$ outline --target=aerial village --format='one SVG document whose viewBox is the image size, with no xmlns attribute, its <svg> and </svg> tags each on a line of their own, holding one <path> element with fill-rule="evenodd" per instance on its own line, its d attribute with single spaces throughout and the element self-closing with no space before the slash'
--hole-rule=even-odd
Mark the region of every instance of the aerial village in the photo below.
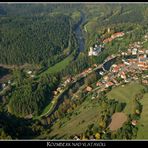
<svg viewBox="0 0 148 148">
<path fill-rule="evenodd" d="M 96 44 L 92 46 L 94 47 L 90 47 L 90 49 L 88 53 L 88 56 L 98 56 L 104 49 L 104 44 L 105 44 L 112 41 L 113 40 L 120 37 L 124 36 L 126 34 L 123 32 L 117 32 L 113 34 L 112 33 L 111 37 L 104 39 L 100 45 Z M 110 32 L 110 28 L 108 28 L 108 34 Z"/>
<path fill-rule="evenodd" d="M 118 64 L 113 64 L 110 69 L 110 71 L 105 74 L 103 71 L 99 73 L 101 74 L 99 75 L 103 75 L 102 79 L 100 79 L 96 84 L 97 89 L 98 87 L 98 92 L 104 91 L 105 90 L 110 87 L 114 87 L 120 85 L 122 85 L 124 88 L 124 84 L 128 83 L 134 80 L 139 80 L 139 73 L 141 76 L 141 82 L 146 85 L 147 83 L 148 85 L 148 75 L 143 72 L 148 70 L 148 49 L 146 49 L 142 48 L 142 44 L 146 41 L 147 41 L 148 37 L 146 34 L 145 37 L 145 41 L 141 42 L 136 42 L 132 44 L 130 44 L 128 49 L 127 52 L 120 52 L 120 56 L 122 61 Z M 118 33 L 116 33 L 110 38 L 105 39 L 103 42 L 106 43 L 111 41 L 117 37 L 120 37 L 124 35 L 124 33 L 120 32 Z M 89 92 L 90 92 L 94 89 L 92 87 L 88 86 L 87 86 L 86 90 Z M 96 87 L 95 90 L 97 90 Z"/>
<path fill-rule="evenodd" d="M 96 85 L 94 88 L 91 86 L 86 86 L 85 90 L 86 92 L 90 92 L 94 90 L 98 90 L 98 93 L 105 90 L 110 87 L 115 87 L 121 85 L 123 85 L 132 81 L 139 80 L 139 74 L 141 75 L 141 79 L 143 84 L 148 84 L 148 76 L 142 72 L 148 70 L 148 49 L 146 49 L 142 48 L 142 44 L 146 41 L 148 40 L 148 36 L 146 34 L 145 36 L 145 40 L 142 42 L 136 42 L 132 44 L 129 45 L 129 47 L 126 52 L 121 52 L 119 51 L 117 55 L 111 55 L 106 59 L 108 59 L 112 58 L 116 56 L 121 57 L 121 62 L 118 64 L 113 64 L 110 68 L 110 70 L 106 72 L 104 71 L 100 71 L 99 74 L 103 77 L 98 81 L 97 81 Z M 85 77 L 92 72 L 101 66 L 97 64 L 93 64 L 93 65 L 74 77 L 67 77 L 59 86 L 53 93 L 55 94 L 53 95 L 57 95 L 63 91 L 68 85 L 68 84 L 76 82 L 78 78 L 83 77 Z M 115 33 L 109 38 L 103 40 L 103 44 L 97 45 L 99 44 L 96 44 L 92 47 L 90 47 L 90 51 L 88 52 L 88 56 L 98 56 L 104 49 L 104 45 L 109 42 L 110 42 L 116 38 L 121 37 L 125 35 L 126 34 L 122 32 L 118 32 L 116 33 Z"/>
<path fill-rule="evenodd" d="M 86 86 L 85 91 L 90 92 L 94 90 L 92 89 L 98 90 L 98 93 L 105 90 L 110 87 L 114 87 L 125 83 L 128 83 L 134 80 L 138 80 L 139 78 L 139 74 L 141 74 L 142 82 L 144 84 L 148 84 L 148 76 L 142 72 L 148 70 L 148 49 L 144 49 L 142 48 L 142 44 L 148 40 L 148 35 L 145 35 L 145 40 L 142 42 L 136 42 L 132 44 L 129 45 L 129 47 L 126 52 L 121 52 L 119 51 L 117 55 L 111 55 L 104 61 L 108 61 L 106 60 L 117 56 L 122 58 L 121 59 L 121 63 L 117 64 L 114 64 L 111 66 L 109 71 L 100 71 L 99 73 L 102 77 L 96 84 L 95 89 L 91 86 Z M 93 64 L 92 67 L 89 67 L 79 74 L 73 77 L 67 77 L 63 80 L 55 91 L 53 91 L 53 95 L 56 96 L 64 91 L 69 84 L 76 82 L 79 78 L 84 77 L 85 77 L 89 74 L 94 71 L 98 68 L 101 68 L 101 63 L 100 65 L 96 64 Z M 125 35 L 126 34 L 122 32 L 117 32 L 110 36 L 112 37 L 103 40 L 103 44 L 97 45 L 99 44 L 96 44 L 92 47 L 90 47 L 90 51 L 88 52 L 88 56 L 99 56 L 99 55 L 104 49 L 104 45 L 109 42 L 110 42 L 116 38 L 121 37 Z M 26 73 L 30 78 L 34 78 L 35 76 L 34 72 L 30 70 L 26 71 Z M 2 89 L 6 89 L 8 85 L 13 85 L 13 84 L 9 79 L 7 85 L 6 83 L 2 84 Z"/>
</svg>

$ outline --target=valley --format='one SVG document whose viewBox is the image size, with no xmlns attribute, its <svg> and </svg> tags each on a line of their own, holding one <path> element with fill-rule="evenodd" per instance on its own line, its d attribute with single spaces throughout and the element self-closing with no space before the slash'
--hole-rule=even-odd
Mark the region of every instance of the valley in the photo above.
<svg viewBox="0 0 148 148">
<path fill-rule="evenodd" d="M 127 6 L 123 4 L 114 5 L 110 4 L 100 4 L 96 5 L 90 4 L 78 4 L 74 5 L 68 4 L 48 4 L 43 6 L 43 4 L 34 5 L 24 4 L 19 7 L 16 5 L 0 4 L 0 17 L 1 22 L 0 35 L 0 89 L 0 139 L 46 139 L 59 140 L 63 139 L 68 140 L 113 140 L 124 139 L 128 140 L 135 139 L 148 139 L 147 129 L 148 79 L 148 21 L 147 12 L 148 8 L 147 4 L 137 4 Z"/>
</svg>

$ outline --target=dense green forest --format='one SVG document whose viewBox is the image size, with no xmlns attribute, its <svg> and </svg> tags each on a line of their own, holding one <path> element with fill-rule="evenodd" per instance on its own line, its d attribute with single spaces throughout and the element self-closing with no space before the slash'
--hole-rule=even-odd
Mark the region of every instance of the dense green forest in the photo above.
<svg viewBox="0 0 148 148">
<path fill-rule="evenodd" d="M 58 81 L 55 76 L 48 76 L 40 77 L 42 78 L 38 81 L 31 80 L 26 78 L 25 77 L 22 71 L 15 71 L 15 76 L 17 75 L 16 79 L 15 77 L 16 83 L 15 89 L 8 98 L 9 99 L 10 99 L 8 106 L 8 111 L 17 116 L 26 117 L 24 116 L 31 115 L 39 115 L 46 105 L 46 104 L 50 102 L 52 98 L 52 91 L 54 90 L 58 83 Z"/>
<path fill-rule="evenodd" d="M 0 22 L 1 27 L 0 30 L 0 49 L 1 53 L 0 58 L 0 63 L 7 64 L 22 64 L 26 63 L 48 65 L 46 66 L 51 66 L 60 61 L 70 54 L 73 50 L 77 50 L 77 47 L 70 46 L 69 43 L 73 42 L 75 37 L 73 33 L 74 33 L 73 27 L 79 19 L 79 11 L 81 11 L 85 14 L 87 19 L 86 24 L 89 32 L 90 29 L 90 35 L 100 27 L 103 26 L 107 26 L 119 23 L 134 23 L 147 24 L 147 9 L 146 5 L 135 5 L 131 6 L 116 4 L 118 5 L 107 4 L 95 5 L 91 4 L 87 5 L 72 5 L 68 4 L 62 5 L 54 5 L 38 4 L 34 5 L 30 4 L 22 5 L 8 5 L 4 4 L 0 6 L 1 21 Z M 77 18 L 77 21 L 73 20 L 73 19 Z"/>
<path fill-rule="evenodd" d="M 49 16 L 43 17 L 35 17 L 37 16 L 24 18 L 20 17 L 14 18 L 16 17 L 11 17 L 8 19 L 7 17 L 1 18 L 0 41 L 0 49 L 1 53 L 0 58 L 0 62 L 4 64 L 18 64 L 31 63 L 35 63 L 39 64 L 44 61 L 47 62 L 49 58 L 51 58 L 57 55 L 61 56 L 64 49 L 68 47 L 68 44 L 71 33 L 70 32 L 70 22 L 69 17 L 61 15 L 63 16 L 58 15 L 53 17 Z"/>
</svg>

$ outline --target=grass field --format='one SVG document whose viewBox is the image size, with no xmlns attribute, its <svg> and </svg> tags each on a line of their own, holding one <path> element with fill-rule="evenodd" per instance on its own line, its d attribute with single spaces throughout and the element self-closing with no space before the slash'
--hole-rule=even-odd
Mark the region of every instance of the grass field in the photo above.
<svg viewBox="0 0 148 148">
<path fill-rule="evenodd" d="M 145 42 L 143 46 L 145 47 L 143 48 L 147 48 L 148 46 L 148 41 L 146 42 Z"/>
<path fill-rule="evenodd" d="M 94 32 L 95 28 L 96 30 L 97 25 L 96 20 L 92 20 L 88 22 L 85 26 L 86 29 L 88 33 Z"/>
<path fill-rule="evenodd" d="M 70 119 L 67 119 L 67 117 L 61 119 L 60 122 L 64 122 L 63 126 L 59 128 L 58 125 L 59 121 L 58 121 L 54 124 L 52 128 L 52 133 L 51 131 L 50 136 L 55 136 L 56 134 L 56 137 L 64 137 L 72 135 L 81 133 L 85 131 L 88 125 L 98 121 L 97 120 L 99 119 L 99 115 L 100 109 L 96 103 L 94 105 L 91 101 L 89 97 L 77 108 L 76 108 Z M 77 115 L 75 114 L 76 112 L 78 113 Z"/>
<path fill-rule="evenodd" d="M 124 87 L 120 86 L 112 89 L 107 95 L 109 99 L 115 99 L 119 101 L 127 103 L 126 104 L 126 108 L 125 106 L 124 112 L 127 114 L 132 113 L 132 108 L 133 100 L 136 94 L 140 92 L 140 91 L 145 87 L 140 84 L 135 82 L 133 83 L 129 83 L 131 84 L 124 85 Z"/>
<path fill-rule="evenodd" d="M 141 114 L 141 118 L 139 122 L 139 129 L 137 135 L 137 139 L 148 139 L 148 93 L 146 93 L 143 97 L 142 101 L 141 99 L 141 104 L 143 105 L 143 109 Z"/>
<path fill-rule="evenodd" d="M 55 73 L 61 71 L 63 69 L 71 62 L 73 58 L 72 54 L 70 55 L 60 62 L 51 67 L 50 67 L 39 76 L 46 74 L 53 73 Z"/>
</svg>

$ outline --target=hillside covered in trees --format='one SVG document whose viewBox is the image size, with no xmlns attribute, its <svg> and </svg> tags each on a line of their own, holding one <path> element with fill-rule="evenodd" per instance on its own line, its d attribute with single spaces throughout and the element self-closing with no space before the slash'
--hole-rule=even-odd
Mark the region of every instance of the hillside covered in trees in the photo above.
<svg viewBox="0 0 148 148">
<path fill-rule="evenodd" d="M 0 49 L 1 53 L 0 58 L 0 63 L 7 64 L 18 64 L 31 63 L 31 64 L 35 63 L 40 64 L 40 63 L 45 61 L 47 63 L 48 59 L 49 59 L 56 56 L 57 54 L 60 57 L 65 48 L 69 47 L 68 46 L 69 39 L 71 34 L 70 31 L 70 21 L 68 17 L 63 15 L 59 15 L 57 16 L 49 16 L 41 17 L 37 16 L 29 17 L 3 17 L 1 18 L 0 41 Z M 57 59 L 58 61 L 58 56 Z"/>
</svg>

